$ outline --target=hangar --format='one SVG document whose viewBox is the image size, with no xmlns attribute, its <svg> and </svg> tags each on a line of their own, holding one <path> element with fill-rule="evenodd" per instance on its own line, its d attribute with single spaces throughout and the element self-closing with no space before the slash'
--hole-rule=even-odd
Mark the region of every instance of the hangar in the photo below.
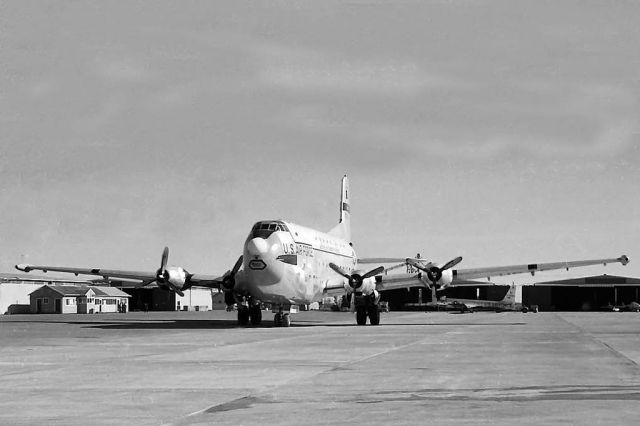
<svg viewBox="0 0 640 426">
<path fill-rule="evenodd" d="M 609 275 L 603 275 L 555 281 L 539 282 L 523 287 L 523 303 L 527 305 L 537 304 L 541 310 L 579 311 L 599 310 L 616 306 L 627 305 L 631 303 L 640 301 L 640 279 L 634 278 Z"/>
<path fill-rule="evenodd" d="M 580 311 L 599 310 L 628 305 L 633 302 L 640 302 L 640 279 L 636 278 L 610 275 L 601 275 L 563 280 L 529 283 L 523 283 L 523 304 L 529 306 L 537 304 L 540 310 L 549 311 Z M 391 310 L 424 310 L 431 297 L 429 290 L 418 288 L 410 288 L 389 291 L 382 293 L 382 300 L 388 301 Z M 460 298 L 488 300 L 501 300 L 509 289 L 509 285 L 497 285 L 485 282 L 478 282 L 478 287 L 450 287 L 438 293 L 438 297 Z"/>
<path fill-rule="evenodd" d="M 142 287 L 134 283 L 123 281 L 110 280 L 111 286 L 119 289 L 131 296 L 130 303 L 130 311 L 208 311 L 213 309 L 213 296 L 217 290 L 201 287 L 192 287 L 184 291 L 184 296 L 180 296 L 174 292 L 165 290 L 160 288 L 155 284 Z"/>
</svg>

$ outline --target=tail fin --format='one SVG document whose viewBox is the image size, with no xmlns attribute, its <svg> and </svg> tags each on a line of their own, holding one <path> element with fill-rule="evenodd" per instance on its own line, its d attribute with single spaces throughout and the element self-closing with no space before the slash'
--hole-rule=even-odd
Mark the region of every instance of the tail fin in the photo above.
<svg viewBox="0 0 640 426">
<path fill-rule="evenodd" d="M 342 179 L 341 191 L 340 214 L 340 219 L 339 224 L 330 231 L 329 234 L 339 237 L 350 242 L 351 242 L 351 221 L 350 212 L 349 189 L 349 184 L 348 177 L 345 175 Z"/>
<path fill-rule="evenodd" d="M 501 301 L 505 303 L 510 304 L 522 303 L 522 286 L 518 285 L 512 284 L 509 289 L 505 296 Z"/>
</svg>

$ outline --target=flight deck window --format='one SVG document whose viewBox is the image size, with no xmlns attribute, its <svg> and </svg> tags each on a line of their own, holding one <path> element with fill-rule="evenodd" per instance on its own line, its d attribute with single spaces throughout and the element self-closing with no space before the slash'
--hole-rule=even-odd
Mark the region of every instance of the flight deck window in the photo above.
<svg viewBox="0 0 640 426">
<path fill-rule="evenodd" d="M 255 224 L 250 235 L 250 238 L 267 238 L 274 232 L 283 231 L 288 232 L 286 225 L 278 222 L 260 222 Z"/>
</svg>

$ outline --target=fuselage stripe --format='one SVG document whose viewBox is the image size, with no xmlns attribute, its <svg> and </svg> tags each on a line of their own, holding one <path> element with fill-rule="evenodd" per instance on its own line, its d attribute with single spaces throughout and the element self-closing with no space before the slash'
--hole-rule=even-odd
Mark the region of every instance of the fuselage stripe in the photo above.
<svg viewBox="0 0 640 426">
<path fill-rule="evenodd" d="M 314 250 L 315 251 L 317 251 L 328 254 L 347 258 L 353 258 L 353 256 L 339 253 L 331 251 L 318 248 L 311 245 L 307 243 L 295 242 L 293 243 L 298 244 L 299 244 L 308 246 Z"/>
</svg>

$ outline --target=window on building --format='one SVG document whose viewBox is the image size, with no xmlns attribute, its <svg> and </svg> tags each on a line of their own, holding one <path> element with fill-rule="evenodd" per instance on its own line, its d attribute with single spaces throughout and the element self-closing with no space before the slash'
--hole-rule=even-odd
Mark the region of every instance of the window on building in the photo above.
<svg viewBox="0 0 640 426">
<path fill-rule="evenodd" d="M 70 305 L 70 299 L 65 299 L 66 301 L 66 305 Z"/>
<path fill-rule="evenodd" d="M 42 300 L 44 301 L 41 303 L 46 304 L 50 303 L 49 302 L 49 299 L 47 298 L 43 298 Z"/>
</svg>

